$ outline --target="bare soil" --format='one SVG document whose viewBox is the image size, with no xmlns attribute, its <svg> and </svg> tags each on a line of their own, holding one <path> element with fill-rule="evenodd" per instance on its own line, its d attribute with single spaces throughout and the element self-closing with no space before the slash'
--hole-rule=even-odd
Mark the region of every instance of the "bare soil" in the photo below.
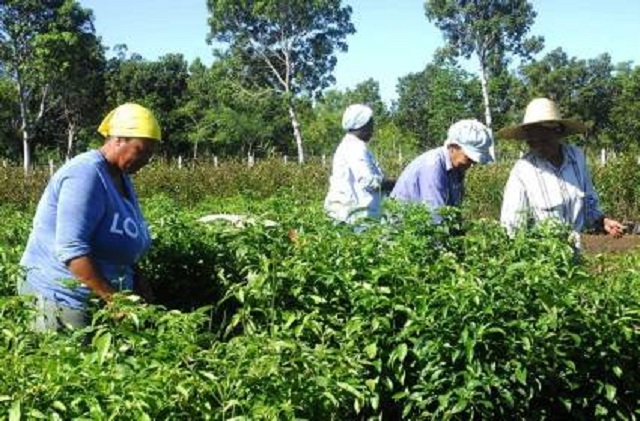
<svg viewBox="0 0 640 421">
<path fill-rule="evenodd" d="M 582 237 L 582 245 L 585 252 L 589 254 L 606 253 L 623 253 L 640 247 L 640 235 L 625 235 L 620 238 L 616 238 L 606 235 L 583 234 Z"/>
</svg>

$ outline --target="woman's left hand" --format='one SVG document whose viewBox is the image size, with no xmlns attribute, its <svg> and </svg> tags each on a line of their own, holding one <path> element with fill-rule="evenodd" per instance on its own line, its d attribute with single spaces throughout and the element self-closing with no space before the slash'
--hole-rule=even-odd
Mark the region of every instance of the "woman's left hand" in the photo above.
<svg viewBox="0 0 640 421">
<path fill-rule="evenodd" d="M 624 228 L 621 223 L 615 220 L 604 217 L 603 222 L 603 227 L 605 232 L 613 237 L 618 238 L 622 236 L 624 232 Z"/>
</svg>

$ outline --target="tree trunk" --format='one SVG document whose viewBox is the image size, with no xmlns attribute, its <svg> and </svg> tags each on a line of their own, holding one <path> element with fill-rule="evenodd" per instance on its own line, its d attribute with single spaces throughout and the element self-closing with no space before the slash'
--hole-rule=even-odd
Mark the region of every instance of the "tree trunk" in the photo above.
<svg viewBox="0 0 640 421">
<path fill-rule="evenodd" d="M 488 86 L 486 70 L 485 66 L 482 62 L 480 65 L 480 74 L 482 91 L 483 99 L 485 110 L 485 123 L 491 132 L 492 130 L 492 117 L 490 108 L 490 104 L 488 90 Z"/>
<path fill-rule="evenodd" d="M 489 96 L 488 91 L 488 83 L 487 78 L 486 69 L 485 65 L 481 62 L 480 66 L 481 74 L 481 83 L 483 99 L 485 110 L 485 123 L 491 134 L 493 135 L 492 124 L 492 116 L 490 106 Z M 495 142 L 490 147 L 489 153 L 494 160 L 496 159 L 495 148 Z"/>
<path fill-rule="evenodd" d="M 23 130 L 23 165 L 24 175 L 27 176 L 29 175 L 31 169 L 32 163 L 30 144 L 30 139 L 29 132 L 26 127 Z"/>
<path fill-rule="evenodd" d="M 298 161 L 300 164 L 304 163 L 304 157 L 303 144 L 302 137 L 300 129 L 300 125 L 292 104 L 290 101 L 289 106 L 289 115 L 290 115 L 293 132 L 296 143 L 298 154 Z"/>
<path fill-rule="evenodd" d="M 72 158 L 75 137 L 77 130 L 77 126 L 73 123 L 69 123 L 68 128 L 67 149 L 66 148 L 65 160 L 67 161 Z"/>
</svg>

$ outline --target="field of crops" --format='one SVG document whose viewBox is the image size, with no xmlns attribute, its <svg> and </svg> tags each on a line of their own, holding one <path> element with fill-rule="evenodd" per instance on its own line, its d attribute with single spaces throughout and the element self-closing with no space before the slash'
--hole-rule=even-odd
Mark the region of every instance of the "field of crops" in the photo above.
<svg viewBox="0 0 640 421">
<path fill-rule="evenodd" d="M 14 294 L 20 274 L 18 263 L 45 173 L 25 181 L 9 169 L 0 172 L 0 356 L 0 419 L 337 419 L 634 419 L 640 416 L 640 252 L 575 257 L 563 228 L 547 225 L 509 239 L 495 220 L 509 167 L 497 165 L 471 171 L 463 217 L 452 211 L 445 224 L 433 226 L 426 211 L 419 207 L 401 208 L 389 203 L 387 220 L 358 234 L 325 218 L 320 204 L 326 188 L 327 169 L 319 165 L 299 166 L 267 162 L 249 170 L 240 164 L 177 170 L 157 165 L 144 170 L 136 180 L 155 243 L 140 267 L 158 294 L 156 306 L 143 304 L 135 297 L 122 294 L 111 307 L 98 308 L 91 327 L 74 333 L 34 334 L 28 328 L 33 311 L 27 300 Z M 636 220 L 639 215 L 635 192 L 638 176 L 625 164 L 593 168 L 604 206 L 622 219 Z M 225 222 L 201 223 L 196 219 L 210 213 L 250 213 L 255 221 L 239 227 Z M 266 219 L 278 222 L 273 226 L 262 223 Z"/>
</svg>

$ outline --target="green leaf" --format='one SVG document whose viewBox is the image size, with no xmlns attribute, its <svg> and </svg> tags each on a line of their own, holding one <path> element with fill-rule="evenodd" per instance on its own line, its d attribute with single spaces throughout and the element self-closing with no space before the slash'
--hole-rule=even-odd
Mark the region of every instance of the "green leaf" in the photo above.
<svg viewBox="0 0 640 421">
<path fill-rule="evenodd" d="M 605 386 L 606 396 L 607 399 L 612 402 L 616 399 L 615 398 L 617 392 L 617 388 L 614 386 L 610 384 L 606 384 Z"/>
<path fill-rule="evenodd" d="M 52 407 L 57 410 L 61 412 L 66 412 L 67 410 L 66 406 L 61 402 L 57 400 L 52 403 Z"/>
<path fill-rule="evenodd" d="M 367 379 L 365 382 L 365 383 L 369 389 L 369 390 L 373 392 L 375 389 L 378 382 L 378 381 L 377 377 L 376 379 Z"/>
<path fill-rule="evenodd" d="M 97 356 L 98 354 L 98 361 L 101 365 L 104 362 L 110 349 L 112 339 L 112 335 L 109 332 L 103 333 L 96 338 L 94 343 L 96 348 Z"/>
<path fill-rule="evenodd" d="M 377 353 L 377 347 L 375 343 L 373 343 L 365 347 L 365 352 L 369 358 L 370 359 L 376 358 L 375 357 Z"/>
<path fill-rule="evenodd" d="M 526 367 L 521 367 L 523 368 L 517 367 L 519 368 L 516 368 L 515 376 L 517 381 L 521 383 L 522 385 L 526 385 L 527 371 Z"/>
<path fill-rule="evenodd" d="M 613 371 L 616 376 L 616 377 L 621 378 L 623 373 L 623 370 L 618 366 L 614 366 L 613 369 Z"/>
<path fill-rule="evenodd" d="M 347 383 L 343 382 L 337 382 L 337 386 L 346 391 L 347 391 L 355 396 L 360 399 L 364 398 L 363 397 L 362 393 L 358 391 L 355 387 Z"/>
</svg>

